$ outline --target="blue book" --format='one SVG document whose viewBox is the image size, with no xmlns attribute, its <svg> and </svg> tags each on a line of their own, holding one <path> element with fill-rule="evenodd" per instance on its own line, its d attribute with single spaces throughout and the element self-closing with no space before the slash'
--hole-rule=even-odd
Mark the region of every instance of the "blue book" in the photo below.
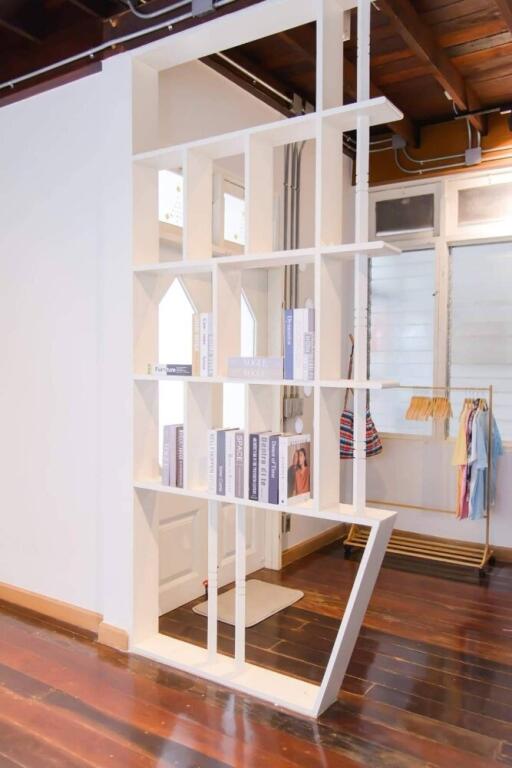
<svg viewBox="0 0 512 768">
<path fill-rule="evenodd" d="M 279 504 L 279 435 L 271 435 L 269 442 L 269 496 L 268 500 L 270 504 Z"/>
<path fill-rule="evenodd" d="M 252 433 L 249 437 L 249 499 L 251 500 L 258 501 L 259 495 L 259 475 L 258 471 L 259 457 L 259 433 Z"/>
<path fill-rule="evenodd" d="M 286 309 L 284 312 L 284 379 L 293 380 L 294 376 L 294 314 L 293 309 Z"/>
</svg>

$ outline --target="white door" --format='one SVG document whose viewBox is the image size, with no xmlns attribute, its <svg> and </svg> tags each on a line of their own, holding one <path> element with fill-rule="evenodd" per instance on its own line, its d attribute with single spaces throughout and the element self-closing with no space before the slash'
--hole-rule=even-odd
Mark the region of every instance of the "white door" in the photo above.
<svg viewBox="0 0 512 768">
<path fill-rule="evenodd" d="M 204 594 L 205 590 L 204 583 L 207 577 L 207 503 L 189 498 L 162 494 L 159 499 L 159 597 L 160 615 L 173 610 Z M 221 505 L 219 516 L 219 587 L 232 582 L 235 577 L 235 509 L 232 504 Z M 246 564 L 247 574 L 252 573 L 265 565 L 265 515 L 253 508 L 246 508 Z"/>
</svg>

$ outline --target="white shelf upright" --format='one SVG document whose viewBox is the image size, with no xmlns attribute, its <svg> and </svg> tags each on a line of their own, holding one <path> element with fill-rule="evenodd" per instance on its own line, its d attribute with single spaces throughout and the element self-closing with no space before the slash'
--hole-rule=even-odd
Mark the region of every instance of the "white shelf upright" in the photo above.
<svg viewBox="0 0 512 768">
<path fill-rule="evenodd" d="M 368 242 L 368 183 L 370 126 L 402 119 L 401 113 L 383 97 L 369 99 L 370 0 L 268 0 L 256 6 L 237 13 L 208 23 L 212 34 L 186 39 L 180 48 L 180 34 L 152 46 L 144 61 L 157 69 L 215 52 L 216 35 L 225 49 L 238 44 L 237 31 L 244 30 L 244 39 L 280 31 L 295 23 L 317 22 L 317 98 L 316 113 L 134 155 L 134 472 L 134 558 L 132 651 L 315 718 L 336 700 L 377 578 L 397 513 L 366 507 L 366 402 L 368 390 L 396 384 L 368 380 L 366 353 L 368 336 L 368 260 L 397 251 L 383 241 Z M 229 499 L 208 493 L 206 480 L 207 430 L 218 425 L 222 385 L 228 381 L 227 358 L 240 353 L 240 299 L 244 269 L 277 270 L 288 264 L 303 264 L 314 270 L 314 299 L 316 314 L 315 380 L 306 384 L 313 390 L 312 498 L 305 502 L 277 507 L 247 499 Z M 248 512 L 264 515 L 288 514 L 369 527 L 369 536 L 321 684 L 315 685 L 245 662 L 246 568 L 246 520 Z M 201 311 L 213 311 L 215 346 L 214 370 L 212 378 L 184 377 L 184 488 L 172 488 L 161 485 L 155 448 L 158 440 L 158 388 L 163 377 L 148 375 L 143 366 L 156 357 L 158 332 L 158 301 L 176 276 L 185 281 Z M 158 524 L 157 499 L 165 495 L 177 504 L 192 498 L 207 507 L 209 600 L 206 649 L 158 633 Z M 275 147 L 309 139 L 315 139 L 315 238 L 313 247 L 294 251 L 273 250 L 273 188 Z M 246 206 L 246 245 L 242 255 L 212 258 L 212 185 L 214 160 L 242 154 L 244 158 Z M 223 501 L 235 507 L 235 659 L 219 652 L 217 638 L 218 610 L 219 511 Z M 184 170 L 184 220 L 181 258 L 161 263 L 158 242 L 158 170 Z M 287 382 L 244 380 L 246 451 L 250 431 L 281 431 L 281 386 Z M 339 421 L 343 390 L 350 386 L 354 392 L 354 451 L 352 504 L 339 503 Z M 343 182 L 342 134 L 349 129 L 357 132 L 355 243 L 344 243 L 342 228 Z M 354 380 L 345 380 L 342 353 L 342 273 L 345 260 L 354 260 Z M 347 13 L 356 5 L 358 17 L 357 103 L 343 105 L 343 39 L 349 27 Z"/>
</svg>

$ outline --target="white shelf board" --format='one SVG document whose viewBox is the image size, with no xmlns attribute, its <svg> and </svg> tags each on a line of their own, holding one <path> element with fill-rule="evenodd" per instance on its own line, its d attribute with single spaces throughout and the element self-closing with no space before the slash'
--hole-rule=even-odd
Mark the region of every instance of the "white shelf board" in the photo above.
<svg viewBox="0 0 512 768">
<path fill-rule="evenodd" d="M 404 114 L 396 107 L 384 96 L 378 97 L 345 105 L 341 108 L 337 107 L 326 110 L 322 113 L 322 117 L 325 121 L 339 129 L 343 132 L 356 129 L 358 116 L 367 116 L 370 122 L 370 126 L 375 126 L 401 120 Z"/>
<path fill-rule="evenodd" d="M 313 498 L 301 503 L 282 505 L 275 505 L 246 499 L 232 498 L 208 493 L 206 489 L 200 488 L 183 489 L 164 485 L 158 480 L 143 480 L 134 482 L 134 489 L 202 499 L 209 501 L 216 501 L 227 504 L 239 505 L 263 509 L 279 510 L 286 513 L 325 520 L 331 520 L 336 522 L 363 525 L 372 527 L 377 523 L 397 515 L 396 511 L 388 509 L 380 509 L 373 507 L 366 507 L 362 513 L 356 513 L 353 505 L 340 503 L 321 510 L 316 509 Z"/>
<path fill-rule="evenodd" d="M 246 663 L 239 669 L 232 658 L 218 653 L 215 661 L 210 661 L 207 650 L 187 642 L 160 634 L 156 634 L 130 646 L 132 652 L 161 663 L 169 664 L 178 669 L 230 687 L 249 695 L 269 701 L 275 705 L 294 710 L 312 717 L 315 713 L 315 705 L 320 688 L 316 685 L 261 667 Z"/>
<path fill-rule="evenodd" d="M 171 261 L 147 264 L 142 264 L 134 266 L 133 271 L 137 274 L 156 274 L 169 273 L 179 275 L 207 273 L 212 271 L 213 260 L 195 261 L 178 260 L 176 261 Z"/>
<path fill-rule="evenodd" d="M 232 267 L 242 269 L 279 267 L 289 265 L 314 263 L 315 257 L 315 248 L 306 248 L 283 251 L 275 251 L 266 253 L 215 257 L 211 259 L 194 261 L 182 260 L 136 265 L 133 271 L 138 274 L 162 273 L 183 274 L 206 273 L 211 272 L 215 264 L 225 267 Z"/>
<path fill-rule="evenodd" d="M 393 255 L 399 255 L 402 249 L 380 240 L 362 243 L 352 243 L 346 244 L 325 246 L 320 249 L 321 254 L 328 257 L 344 259 L 351 259 L 357 254 L 363 253 L 371 257 L 379 257 Z"/>
<path fill-rule="evenodd" d="M 227 384 L 232 383 L 237 383 L 246 384 L 252 386 L 256 385 L 273 386 L 293 386 L 302 388 L 307 387 L 314 387 L 315 383 L 314 381 L 275 379 L 263 379 L 227 377 L 211 376 L 213 377 L 160 375 L 154 374 L 134 374 L 134 381 L 138 382 L 153 381 L 180 381 L 198 383 Z"/>
<path fill-rule="evenodd" d="M 375 390 L 394 388 L 399 387 L 399 382 L 390 380 L 388 381 L 368 380 L 364 381 L 355 381 L 348 379 L 337 379 L 333 380 L 323 380 L 319 382 L 319 387 L 331 388 L 352 389 Z"/>
<path fill-rule="evenodd" d="M 248 129 L 236 131 L 183 144 L 171 146 L 133 155 L 133 161 L 157 169 L 176 169 L 183 165 L 186 152 L 191 151 L 200 153 L 214 160 L 241 154 L 245 151 L 248 141 L 252 136 L 272 146 L 276 146 L 316 138 L 318 129 L 323 119 L 343 131 L 355 130 L 357 124 L 357 116 L 362 115 L 369 116 L 371 126 L 402 120 L 403 114 L 388 100 L 382 96 L 376 98 L 336 107 L 322 112 L 282 119 Z"/>
</svg>

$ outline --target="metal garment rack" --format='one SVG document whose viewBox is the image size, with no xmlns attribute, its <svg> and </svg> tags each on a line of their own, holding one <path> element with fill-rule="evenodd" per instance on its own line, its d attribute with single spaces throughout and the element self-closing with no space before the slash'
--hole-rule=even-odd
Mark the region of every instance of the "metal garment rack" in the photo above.
<svg viewBox="0 0 512 768">
<path fill-rule="evenodd" d="M 430 387 L 402 385 L 398 389 L 430 391 L 478 393 L 486 393 L 488 408 L 488 467 L 486 479 L 486 512 L 484 517 L 485 523 L 485 540 L 483 544 L 445 541 L 436 537 L 397 531 L 392 532 L 387 549 L 388 553 L 476 569 L 483 578 L 487 573 L 487 565 L 494 565 L 495 559 L 490 544 L 492 453 L 493 439 L 493 386 L 481 387 L 452 387 L 446 386 Z M 357 525 L 352 525 L 344 542 L 345 556 L 349 558 L 353 548 L 365 548 L 368 538 L 368 529 Z M 448 513 L 452 510 L 439 509 L 378 500 L 368 500 L 368 504 L 438 512 Z"/>
</svg>

